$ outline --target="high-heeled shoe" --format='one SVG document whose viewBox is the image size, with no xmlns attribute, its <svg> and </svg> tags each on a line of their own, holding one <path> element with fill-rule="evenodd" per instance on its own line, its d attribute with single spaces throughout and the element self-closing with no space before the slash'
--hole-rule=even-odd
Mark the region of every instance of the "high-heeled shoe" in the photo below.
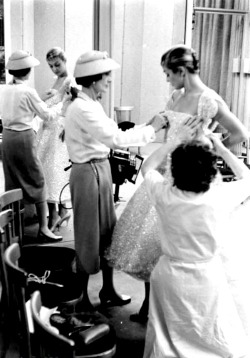
<svg viewBox="0 0 250 358">
<path fill-rule="evenodd" d="M 71 215 L 68 211 L 63 217 L 59 217 L 55 222 L 50 229 L 53 232 L 58 228 L 61 226 L 62 226 L 63 222 L 67 221 L 66 222 L 68 226 L 68 222 L 71 216 Z"/>
<path fill-rule="evenodd" d="M 106 306 L 120 306 L 125 305 L 131 302 L 131 297 L 123 294 L 119 295 L 116 293 L 112 293 L 111 295 L 107 295 L 100 291 L 99 294 L 101 305 Z"/>
<path fill-rule="evenodd" d="M 47 243 L 53 243 L 57 242 L 62 241 L 63 237 L 60 235 L 53 237 L 51 237 L 45 234 L 41 231 L 39 231 L 38 234 L 37 238 L 40 242 L 40 240 Z"/>
</svg>

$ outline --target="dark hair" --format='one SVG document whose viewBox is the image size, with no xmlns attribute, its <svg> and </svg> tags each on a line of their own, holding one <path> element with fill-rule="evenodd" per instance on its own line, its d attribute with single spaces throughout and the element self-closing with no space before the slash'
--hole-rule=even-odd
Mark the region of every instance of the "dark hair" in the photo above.
<svg viewBox="0 0 250 358">
<path fill-rule="evenodd" d="M 171 70 L 175 73 L 177 72 L 180 66 L 184 66 L 190 73 L 199 73 L 199 61 L 197 58 L 196 53 L 193 49 L 188 47 L 184 45 L 177 45 L 168 50 L 167 52 L 162 55 L 161 60 L 161 65 Z"/>
<path fill-rule="evenodd" d="M 53 60 L 57 58 L 59 58 L 63 61 L 66 62 L 67 60 L 64 50 L 59 47 L 55 47 L 53 48 L 47 52 L 46 56 L 46 60 L 49 61 Z"/>
<path fill-rule="evenodd" d="M 109 71 L 107 72 L 98 74 L 84 77 L 79 77 L 75 78 L 77 84 L 82 86 L 88 88 L 94 83 L 92 82 L 97 82 L 102 79 L 103 75 L 107 75 L 110 74 L 111 71 Z"/>
<path fill-rule="evenodd" d="M 9 74 L 14 76 L 15 77 L 20 78 L 26 76 L 31 70 L 31 68 L 24 68 L 26 69 L 12 70 L 8 70 Z"/>
<path fill-rule="evenodd" d="M 196 140 L 191 142 L 182 144 L 177 147 L 172 153 L 171 168 L 174 186 L 181 190 L 197 193 L 206 192 L 209 188 L 211 183 L 215 177 L 218 171 L 217 166 L 217 157 L 213 151 L 206 145 L 201 142 Z"/>
<path fill-rule="evenodd" d="M 75 87 L 72 86 L 70 87 L 71 101 L 73 101 L 78 97 L 79 89 Z"/>
</svg>

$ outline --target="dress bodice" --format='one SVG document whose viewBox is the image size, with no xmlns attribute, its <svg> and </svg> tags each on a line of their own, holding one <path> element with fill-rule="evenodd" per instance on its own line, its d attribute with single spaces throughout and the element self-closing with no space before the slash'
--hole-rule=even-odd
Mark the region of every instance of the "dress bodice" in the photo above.
<svg viewBox="0 0 250 358">
<path fill-rule="evenodd" d="M 221 103 L 225 104 L 221 97 L 214 91 L 210 89 L 206 89 L 200 96 L 198 103 L 197 114 L 204 122 L 201 130 L 198 134 L 198 136 L 206 133 L 210 131 L 214 131 L 219 123 L 213 120 L 217 113 L 218 109 L 218 104 Z M 167 140 L 177 144 L 178 132 L 180 126 L 185 120 L 192 115 L 182 112 L 177 112 L 172 110 L 173 106 L 173 97 L 172 95 L 166 106 L 166 109 L 164 113 L 168 120 L 169 125 L 169 129 L 167 133 Z M 166 163 L 166 172 L 165 174 L 166 180 L 171 182 L 172 178 L 170 172 L 170 160 L 171 154 L 169 154 Z"/>
<path fill-rule="evenodd" d="M 65 94 L 64 86 L 65 88 L 66 84 L 69 84 L 73 82 L 73 79 L 69 76 L 67 76 L 62 83 L 62 85 L 57 90 L 54 95 L 45 100 L 46 103 L 48 107 L 51 107 L 61 102 L 66 93 Z"/>
<path fill-rule="evenodd" d="M 197 112 L 197 116 L 204 120 L 204 129 L 208 128 L 213 131 L 214 131 L 218 124 L 217 122 L 212 119 L 217 115 L 219 103 L 226 107 L 226 104 L 220 96 L 212 89 L 206 88 L 201 94 L 198 101 Z M 173 93 L 166 105 L 166 112 L 169 121 L 170 127 L 172 126 L 179 125 L 172 122 L 174 122 L 183 120 L 189 117 L 191 115 L 186 113 L 178 112 L 173 111 L 173 106 L 174 102 L 173 97 Z"/>
</svg>

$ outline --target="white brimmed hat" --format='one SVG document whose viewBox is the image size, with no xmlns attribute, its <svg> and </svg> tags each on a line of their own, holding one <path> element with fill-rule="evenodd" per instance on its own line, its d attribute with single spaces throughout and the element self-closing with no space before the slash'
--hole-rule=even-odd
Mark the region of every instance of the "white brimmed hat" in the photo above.
<svg viewBox="0 0 250 358">
<path fill-rule="evenodd" d="M 11 70 L 18 70 L 35 67 L 36 66 L 40 64 L 40 62 L 28 52 L 23 50 L 18 50 L 14 52 L 13 52 L 9 58 L 6 67 L 6 69 Z"/>
<path fill-rule="evenodd" d="M 77 61 L 75 66 L 74 75 L 75 78 L 85 77 L 103 73 L 105 73 L 118 68 L 120 67 L 120 65 L 112 59 L 108 57 L 108 53 L 106 52 L 97 51 L 93 50 L 85 53 L 80 56 Z"/>
</svg>

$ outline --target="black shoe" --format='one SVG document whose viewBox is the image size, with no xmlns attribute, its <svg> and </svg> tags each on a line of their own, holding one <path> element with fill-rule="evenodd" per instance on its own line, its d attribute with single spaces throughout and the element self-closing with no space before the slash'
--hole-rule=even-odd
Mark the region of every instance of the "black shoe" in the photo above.
<svg viewBox="0 0 250 358">
<path fill-rule="evenodd" d="M 83 301 L 79 301 L 75 306 L 75 311 L 76 313 L 89 312 L 95 312 L 96 310 L 96 309 L 89 300 L 81 300 Z"/>
<path fill-rule="evenodd" d="M 41 231 L 39 231 L 38 234 L 37 238 L 40 242 L 40 240 L 44 242 L 45 243 L 53 243 L 57 242 L 62 241 L 63 237 L 58 235 L 58 236 L 51 237 L 45 234 Z"/>
<path fill-rule="evenodd" d="M 130 316 L 130 320 L 133 322 L 137 322 L 142 324 L 146 324 L 148 320 L 148 316 L 147 314 L 143 314 L 139 312 L 137 313 L 131 314 Z"/>
<path fill-rule="evenodd" d="M 127 295 L 118 295 L 117 293 L 113 293 L 113 294 L 108 296 L 108 295 L 103 294 L 102 291 L 100 291 L 99 296 L 101 304 L 101 305 L 106 306 L 120 306 L 125 305 L 131 302 L 131 297 Z"/>
</svg>

